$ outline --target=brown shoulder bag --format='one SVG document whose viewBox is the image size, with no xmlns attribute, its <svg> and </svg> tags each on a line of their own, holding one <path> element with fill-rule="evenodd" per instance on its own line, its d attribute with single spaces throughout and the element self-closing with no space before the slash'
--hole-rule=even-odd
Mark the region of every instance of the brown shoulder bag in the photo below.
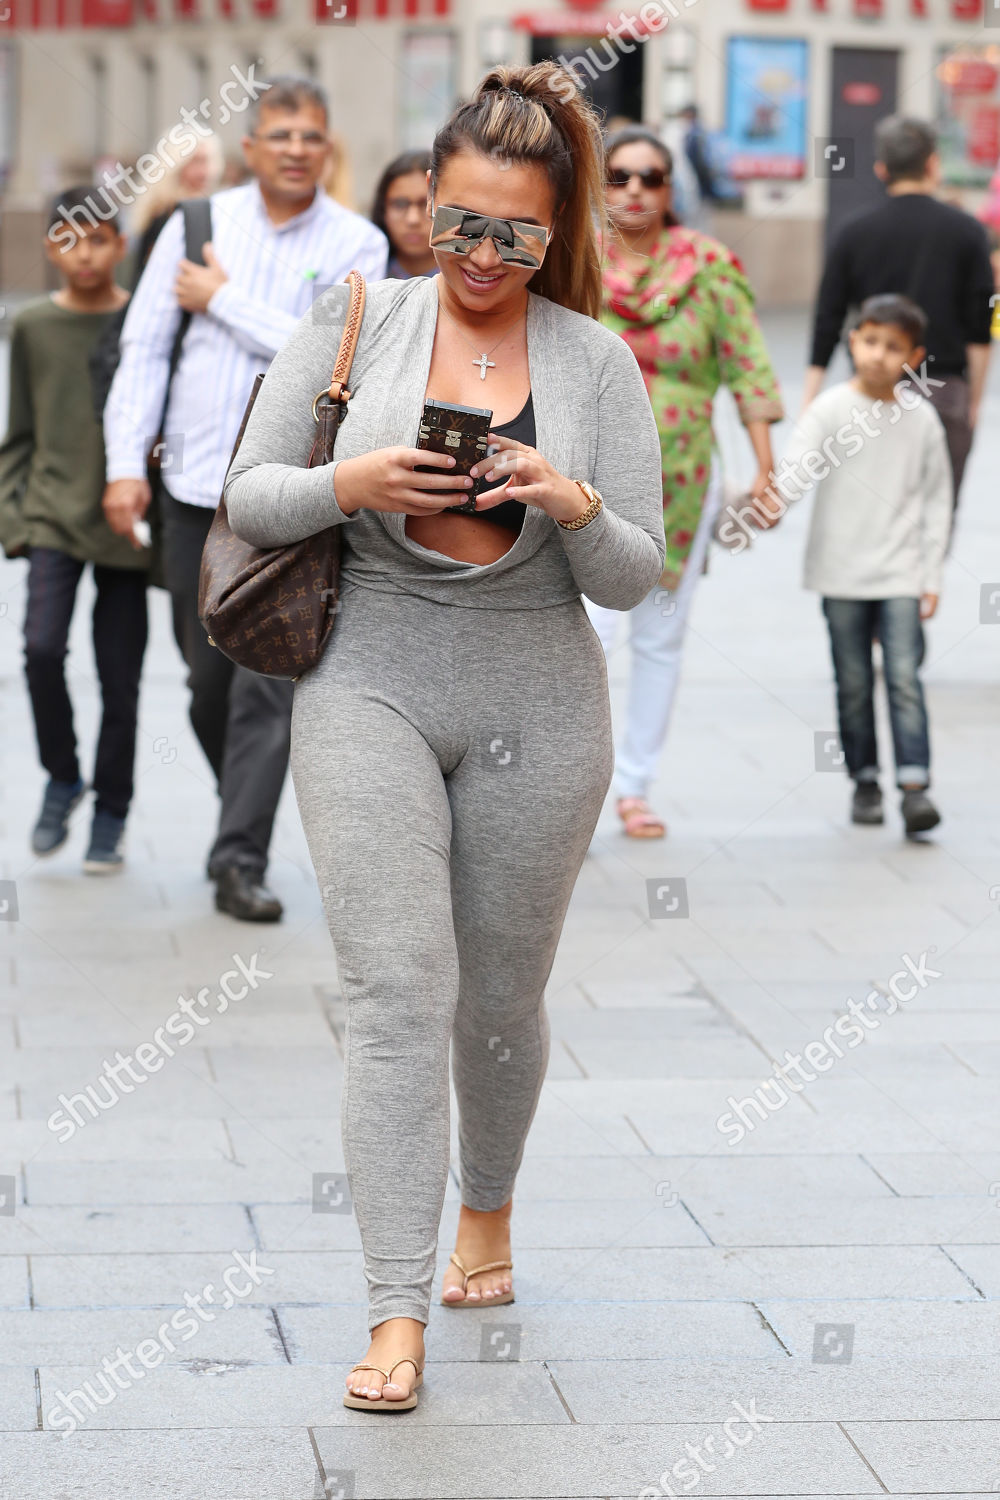
<svg viewBox="0 0 1000 1500">
<path fill-rule="evenodd" d="M 341 545 L 340 526 L 333 526 L 288 545 L 262 550 L 238 538 L 229 527 L 225 498 L 221 498 L 201 555 L 198 613 L 212 643 L 238 665 L 271 677 L 295 679 L 319 662 L 338 610 Z M 361 325 L 365 301 L 365 282 L 358 270 L 349 272 L 350 303 L 329 389 L 317 394 L 311 409 L 318 431 L 306 467 L 318 467 L 332 461 L 337 432 L 344 417 L 351 393 L 347 386 Z M 257 375 L 233 450 L 234 459 L 264 376 Z"/>
</svg>

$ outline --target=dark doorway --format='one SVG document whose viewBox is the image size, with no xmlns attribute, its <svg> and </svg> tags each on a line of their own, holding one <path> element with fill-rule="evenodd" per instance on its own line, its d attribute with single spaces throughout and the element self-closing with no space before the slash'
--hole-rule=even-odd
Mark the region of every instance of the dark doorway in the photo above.
<svg viewBox="0 0 1000 1500">
<path fill-rule="evenodd" d="M 899 53 L 895 50 L 851 48 L 834 48 L 832 63 L 832 91 L 829 134 L 832 141 L 851 143 L 853 175 L 838 176 L 833 170 L 829 174 L 827 237 L 828 241 L 846 217 L 883 201 L 884 189 L 873 173 L 874 154 L 873 133 L 877 121 L 895 112 Z"/>
<path fill-rule="evenodd" d="M 602 34 L 596 36 L 564 34 L 532 37 L 532 62 L 560 60 L 568 64 L 584 86 L 587 97 L 606 121 L 622 116 L 632 121 L 641 121 L 643 103 L 643 47 L 631 41 L 631 51 L 621 50 L 616 41 Z"/>
</svg>

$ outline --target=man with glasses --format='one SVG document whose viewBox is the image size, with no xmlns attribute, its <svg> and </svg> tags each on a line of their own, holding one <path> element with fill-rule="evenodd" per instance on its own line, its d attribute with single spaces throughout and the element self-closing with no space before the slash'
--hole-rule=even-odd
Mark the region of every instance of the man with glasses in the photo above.
<svg viewBox="0 0 1000 1500">
<path fill-rule="evenodd" d="M 276 921 L 282 905 L 264 884 L 272 827 L 287 768 L 292 685 L 236 667 L 208 641 L 196 609 L 200 560 L 244 408 L 256 374 L 265 369 L 320 291 L 356 268 L 371 280 L 384 277 L 388 246 L 382 231 L 328 197 L 320 186 L 331 153 L 326 95 L 306 78 L 276 77 L 263 88 L 241 146 L 252 181 L 212 196 L 212 239 L 204 248 L 204 266 L 185 258 L 183 219 L 179 211 L 167 223 L 142 274 L 121 334 L 121 361 L 104 411 L 108 474 L 103 506 L 112 531 L 135 538 L 134 528 L 151 503 L 146 458 L 161 431 L 157 502 L 162 520 L 164 572 L 172 601 L 174 634 L 189 671 L 191 724 L 216 777 L 222 805 L 218 830 L 207 864 L 219 909 L 246 921 Z M 193 315 L 171 379 L 171 350 L 184 313 Z M 331 330 L 331 368 L 338 332 Z"/>
</svg>

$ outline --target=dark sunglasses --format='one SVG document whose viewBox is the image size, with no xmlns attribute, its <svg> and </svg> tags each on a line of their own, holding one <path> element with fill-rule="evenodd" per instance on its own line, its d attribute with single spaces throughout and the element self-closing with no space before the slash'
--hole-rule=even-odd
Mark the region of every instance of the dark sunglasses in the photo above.
<svg viewBox="0 0 1000 1500">
<path fill-rule="evenodd" d="M 429 247 L 438 252 L 468 255 L 487 239 L 492 240 L 500 259 L 506 263 L 539 268 L 544 258 L 550 231 L 544 226 L 480 215 L 456 208 L 441 206 L 434 209 Z"/>
<path fill-rule="evenodd" d="M 670 175 L 662 169 L 647 169 L 643 171 L 634 171 L 630 172 L 623 169 L 609 169 L 607 173 L 607 186 L 621 188 L 627 186 L 633 177 L 638 178 L 644 188 L 651 189 L 660 189 L 670 180 Z"/>
</svg>

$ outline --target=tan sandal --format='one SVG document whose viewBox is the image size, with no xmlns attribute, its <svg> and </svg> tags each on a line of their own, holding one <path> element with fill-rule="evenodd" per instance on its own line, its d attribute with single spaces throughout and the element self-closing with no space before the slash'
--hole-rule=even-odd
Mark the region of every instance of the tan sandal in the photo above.
<svg viewBox="0 0 1000 1500">
<path fill-rule="evenodd" d="M 442 1294 L 441 1305 L 454 1308 L 471 1307 L 493 1307 L 512 1303 L 515 1299 L 513 1290 L 493 1297 L 482 1296 L 472 1301 L 467 1296 L 461 1301 L 447 1300 Z M 467 1271 L 462 1262 L 456 1254 L 452 1254 L 450 1258 L 464 1277 L 463 1292 L 467 1287 L 469 1280 L 473 1277 L 491 1270 L 512 1269 L 512 1261 L 500 1261 L 485 1264 Z"/>
<path fill-rule="evenodd" d="M 666 825 L 662 819 L 652 811 L 644 797 L 638 797 L 618 798 L 616 810 L 623 823 L 626 836 L 634 838 L 663 838 L 666 834 Z"/>
<path fill-rule="evenodd" d="M 416 1372 L 416 1379 L 409 1395 L 401 1400 L 389 1400 L 380 1396 L 376 1401 L 366 1396 L 357 1396 L 350 1392 L 345 1392 L 343 1400 L 345 1406 L 353 1409 L 382 1411 L 387 1410 L 403 1411 L 415 1408 L 418 1403 L 417 1390 L 422 1384 L 423 1365 L 418 1366 L 413 1357 L 403 1356 L 387 1370 L 369 1363 L 360 1363 L 354 1366 L 349 1373 L 361 1370 L 371 1370 L 384 1375 L 387 1382 L 391 1380 L 392 1373 L 399 1364 L 408 1362 L 412 1364 Z"/>
</svg>

